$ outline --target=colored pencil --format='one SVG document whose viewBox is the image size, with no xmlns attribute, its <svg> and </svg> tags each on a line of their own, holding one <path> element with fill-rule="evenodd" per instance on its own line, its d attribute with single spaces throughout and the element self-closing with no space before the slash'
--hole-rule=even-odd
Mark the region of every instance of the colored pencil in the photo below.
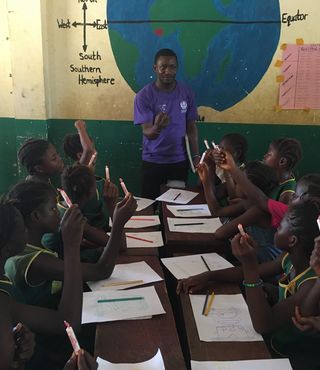
<svg viewBox="0 0 320 370">
<path fill-rule="evenodd" d="M 206 296 L 204 303 L 203 310 L 202 311 L 202 315 L 206 314 L 205 313 L 206 308 L 209 295 L 209 293 L 207 293 Z"/>
<path fill-rule="evenodd" d="M 183 224 L 174 224 L 174 226 L 183 226 L 198 225 L 203 225 L 206 223 L 185 223 Z"/>
<path fill-rule="evenodd" d="M 181 194 L 182 193 L 178 193 L 173 199 L 175 201 Z"/>
<path fill-rule="evenodd" d="M 144 281 L 142 280 L 134 280 L 130 281 L 122 281 L 114 282 L 107 284 L 101 285 L 104 287 L 119 286 L 123 285 L 140 284 L 144 283 Z"/>
<path fill-rule="evenodd" d="M 154 242 L 151 240 L 146 239 L 130 235 L 126 234 L 126 237 L 129 238 L 145 242 L 152 243 Z"/>
<path fill-rule="evenodd" d="M 201 256 L 201 258 L 205 265 L 208 271 L 211 271 L 210 268 L 207 263 L 203 256 Z"/>
<path fill-rule="evenodd" d="M 127 298 L 121 298 L 107 299 L 103 299 L 96 301 L 99 303 L 107 303 L 128 301 L 142 300 L 145 298 L 143 297 L 129 297 Z"/>
<path fill-rule="evenodd" d="M 212 292 L 209 300 L 208 304 L 204 313 L 205 316 L 209 316 L 208 315 L 211 309 L 213 303 L 214 297 L 215 296 L 214 292 Z"/>
</svg>

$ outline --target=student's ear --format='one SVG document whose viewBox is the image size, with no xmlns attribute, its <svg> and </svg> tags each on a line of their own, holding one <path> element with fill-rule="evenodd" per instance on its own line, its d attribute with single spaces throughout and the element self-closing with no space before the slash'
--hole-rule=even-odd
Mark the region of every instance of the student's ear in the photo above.
<svg viewBox="0 0 320 370">
<path fill-rule="evenodd" d="M 281 157 L 279 161 L 279 167 L 284 168 L 286 168 L 288 164 L 288 162 L 287 158 L 283 157 Z"/>
<path fill-rule="evenodd" d="M 155 63 L 153 66 L 153 71 L 156 72 L 156 69 L 157 67 Z"/>
<path fill-rule="evenodd" d="M 29 220 L 28 224 L 30 222 L 39 222 L 39 221 L 41 218 L 41 216 L 38 210 L 37 209 L 33 211 L 32 211 L 29 217 L 28 218 L 28 222 Z M 26 224 L 27 222 L 27 221 L 26 219 Z"/>
<path fill-rule="evenodd" d="M 34 166 L 34 170 L 36 173 L 40 173 L 40 174 L 44 173 L 44 171 L 41 165 L 36 165 Z"/>
<path fill-rule="evenodd" d="M 82 154 L 82 152 L 78 152 L 76 155 L 77 159 L 77 161 L 80 161 Z"/>
<path fill-rule="evenodd" d="M 298 243 L 299 242 L 299 238 L 295 235 L 291 235 L 289 239 L 289 247 L 292 248 L 296 247 L 296 246 Z"/>
</svg>

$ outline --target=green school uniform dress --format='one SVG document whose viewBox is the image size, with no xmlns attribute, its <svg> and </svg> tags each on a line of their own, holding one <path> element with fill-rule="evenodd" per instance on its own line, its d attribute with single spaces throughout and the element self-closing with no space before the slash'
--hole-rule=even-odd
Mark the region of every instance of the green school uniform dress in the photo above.
<svg viewBox="0 0 320 370">
<path fill-rule="evenodd" d="M 319 346 L 320 342 L 320 335 L 318 334 L 313 335 L 302 332 L 291 323 L 273 333 L 271 337 L 271 346 L 275 353 L 283 357 L 288 357 L 294 361 L 295 358 L 305 358 L 306 369 L 313 369 L 313 366 L 320 366 Z M 298 275 L 291 279 L 290 274 L 292 273 L 293 267 L 289 254 L 287 254 L 283 257 L 282 264 L 284 273 L 283 277 L 279 280 L 279 301 L 281 301 L 296 293 L 304 282 L 317 279 L 317 277 L 313 269 L 310 267 Z"/>
<path fill-rule="evenodd" d="M 294 178 L 290 178 L 292 179 L 289 179 L 280 183 L 279 184 L 271 193 L 269 197 L 270 198 L 275 200 L 279 200 L 283 194 L 288 193 L 295 193 L 296 185 L 296 179 Z"/>
<path fill-rule="evenodd" d="M 28 280 L 28 272 L 34 260 L 41 254 L 48 254 L 57 258 L 57 254 L 43 247 L 39 247 L 27 244 L 24 250 L 19 254 L 8 259 L 5 264 L 5 273 L 13 283 L 22 293 L 27 304 L 35 305 L 54 308 L 55 304 L 53 304 L 53 295 L 55 295 L 61 291 L 61 282 L 47 280 L 35 285 L 31 284 Z"/>
<path fill-rule="evenodd" d="M 6 294 L 16 301 L 20 303 L 25 303 L 25 300 L 23 295 L 21 292 L 13 283 L 8 277 L 5 277 L 5 279 L 0 279 L 0 292 L 2 292 Z"/>
</svg>

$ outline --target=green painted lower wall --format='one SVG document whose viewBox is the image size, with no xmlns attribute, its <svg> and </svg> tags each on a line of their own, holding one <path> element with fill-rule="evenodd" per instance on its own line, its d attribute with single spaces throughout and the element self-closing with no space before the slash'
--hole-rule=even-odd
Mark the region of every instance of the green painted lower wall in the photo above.
<svg viewBox="0 0 320 370">
<path fill-rule="evenodd" d="M 105 162 L 109 164 L 112 179 L 115 183 L 120 176 L 125 179 L 128 189 L 138 195 L 140 187 L 140 166 L 142 134 L 140 128 L 134 126 L 132 122 L 108 121 L 86 121 L 89 134 L 94 140 L 99 155 L 96 170 L 97 174 L 103 175 Z M 214 139 L 217 143 L 226 133 L 238 132 L 244 135 L 249 143 L 248 159 L 261 159 L 271 141 L 275 138 L 287 136 L 297 138 L 301 142 L 304 152 L 304 157 L 297 169 L 296 173 L 298 177 L 311 172 L 320 172 L 320 155 L 318 150 L 320 139 L 320 126 L 315 126 L 245 124 L 198 123 L 199 141 L 203 149 L 203 138 Z M 0 186 L 0 193 L 6 192 L 10 186 L 26 175 L 18 166 L 16 156 L 17 149 L 26 138 L 34 136 L 47 138 L 56 146 L 60 153 L 63 153 L 62 142 L 65 134 L 75 132 L 73 120 L 20 120 L 0 118 L 0 167 L 1 171 Z M 196 177 L 191 177 L 191 182 L 195 181 Z"/>
</svg>

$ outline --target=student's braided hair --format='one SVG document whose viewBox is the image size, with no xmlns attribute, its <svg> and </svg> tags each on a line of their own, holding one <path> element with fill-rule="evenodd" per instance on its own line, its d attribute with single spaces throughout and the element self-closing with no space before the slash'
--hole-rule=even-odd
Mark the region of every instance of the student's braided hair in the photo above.
<svg viewBox="0 0 320 370">
<path fill-rule="evenodd" d="M 301 145 L 299 141 L 293 138 L 278 138 L 280 139 L 272 140 L 271 144 L 277 152 L 279 157 L 284 157 L 287 161 L 287 170 L 293 170 L 301 159 L 302 159 L 302 149 Z"/>
<path fill-rule="evenodd" d="M 31 138 L 26 140 L 23 144 L 18 151 L 18 159 L 22 166 L 26 168 L 29 174 L 35 174 L 34 166 L 41 164 L 42 159 L 49 147 L 50 143 L 46 140 L 42 139 Z"/>
<path fill-rule="evenodd" d="M 69 134 L 64 137 L 63 147 L 65 155 L 76 161 L 78 161 L 77 153 L 83 153 L 83 149 L 81 143 L 79 134 Z"/>
<path fill-rule="evenodd" d="M 16 226 L 16 219 L 17 211 L 13 203 L 7 200 L 2 197 L 0 201 L 0 250 L 9 242 L 15 230 Z"/>
<path fill-rule="evenodd" d="M 89 197 L 91 191 L 95 183 L 95 178 L 94 173 L 90 167 L 83 165 L 78 164 L 74 164 L 65 168 L 61 176 L 61 180 L 62 186 L 72 201 L 72 202 L 76 203 L 83 197 Z"/>
<path fill-rule="evenodd" d="M 314 174 L 308 174 L 299 179 L 299 183 L 303 182 L 305 184 L 306 188 L 306 193 L 307 197 L 315 202 L 320 206 L 320 174 L 316 173 L 312 173 Z"/>
<path fill-rule="evenodd" d="M 278 186 L 277 177 L 274 169 L 257 160 L 253 161 L 250 161 L 246 164 L 245 169 L 246 174 L 249 180 L 260 189 L 267 195 Z"/>
<path fill-rule="evenodd" d="M 238 153 L 238 158 L 236 158 L 239 162 L 244 163 L 246 160 L 246 155 L 248 148 L 248 144 L 246 138 L 242 135 L 238 133 L 229 133 L 231 134 L 224 135 L 221 140 L 227 141 L 230 144 L 234 151 Z"/>
<path fill-rule="evenodd" d="M 35 210 L 43 205 L 47 203 L 52 196 L 57 197 L 56 191 L 52 185 L 43 182 L 27 181 L 22 181 L 14 186 L 9 192 L 7 197 L 14 202 L 15 207 L 20 211 L 24 219 L 28 216 Z"/>
<path fill-rule="evenodd" d="M 314 247 L 314 240 L 319 234 L 319 229 L 317 223 L 317 219 L 319 215 L 320 210 L 318 205 L 311 201 L 304 202 L 290 205 L 287 213 L 285 217 L 290 227 L 292 233 L 298 237 L 304 244 L 307 255 L 311 255 L 311 253 Z"/>
</svg>

